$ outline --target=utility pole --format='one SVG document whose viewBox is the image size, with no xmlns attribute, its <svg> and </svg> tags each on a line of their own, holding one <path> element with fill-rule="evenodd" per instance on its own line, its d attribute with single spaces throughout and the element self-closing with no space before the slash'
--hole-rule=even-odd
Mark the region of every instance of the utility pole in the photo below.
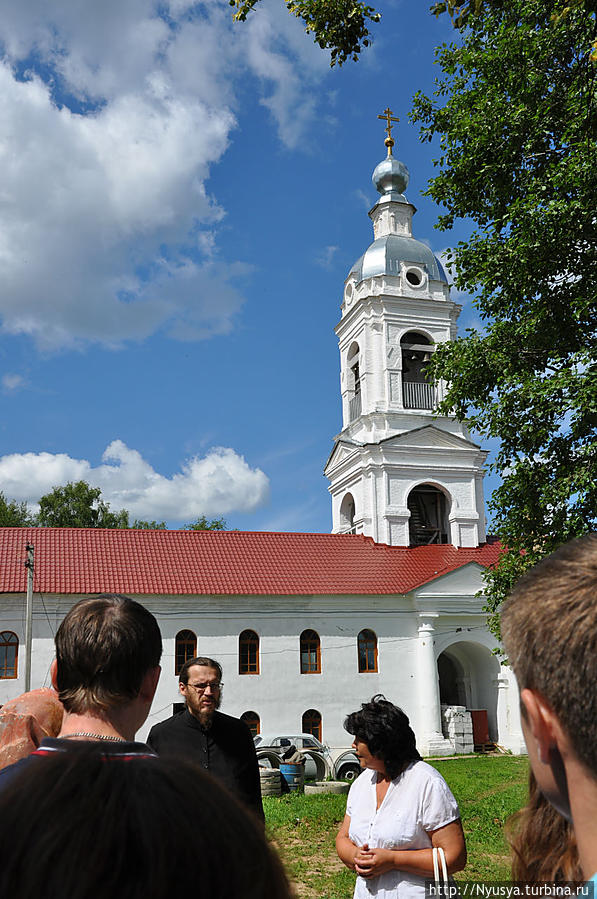
<svg viewBox="0 0 597 899">
<path fill-rule="evenodd" d="M 24 564 L 27 569 L 27 588 L 26 611 L 25 642 L 25 693 L 31 689 L 31 666 L 32 644 L 32 618 L 33 596 L 34 558 L 34 545 L 27 543 L 26 547 L 27 555 L 27 559 Z"/>
</svg>

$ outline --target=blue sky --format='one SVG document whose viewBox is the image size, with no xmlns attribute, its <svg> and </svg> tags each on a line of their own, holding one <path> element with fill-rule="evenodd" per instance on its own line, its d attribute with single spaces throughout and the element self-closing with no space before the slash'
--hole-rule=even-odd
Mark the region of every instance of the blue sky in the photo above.
<svg viewBox="0 0 597 899">
<path fill-rule="evenodd" d="M 432 18 L 426 2 L 383 0 L 377 6 L 384 16 L 360 62 L 336 69 L 279 0 L 263 0 L 245 24 L 233 24 L 227 0 L 105 0 L 101 5 L 62 0 L 7 0 L 0 23 L 0 391 L 0 488 L 6 496 L 33 503 L 53 486 L 81 478 L 99 486 L 113 509 L 128 508 L 132 517 L 165 520 L 174 528 L 200 515 L 224 516 L 231 527 L 256 530 L 328 531 L 331 527 L 330 501 L 322 469 L 341 425 L 336 326 L 344 277 L 373 238 L 367 211 L 376 199 L 370 173 L 384 155 L 384 125 L 376 117 L 388 104 L 399 118 L 395 152 L 412 173 L 407 195 L 418 208 L 413 232 L 439 253 L 467 232 L 464 225 L 448 236 L 434 230 L 438 209 L 422 195 L 438 148 L 422 143 L 407 117 L 415 91 L 433 89 L 435 46 L 454 37 L 448 18 Z M 457 297 L 464 304 L 460 329 L 477 320 L 467 297 Z"/>
</svg>

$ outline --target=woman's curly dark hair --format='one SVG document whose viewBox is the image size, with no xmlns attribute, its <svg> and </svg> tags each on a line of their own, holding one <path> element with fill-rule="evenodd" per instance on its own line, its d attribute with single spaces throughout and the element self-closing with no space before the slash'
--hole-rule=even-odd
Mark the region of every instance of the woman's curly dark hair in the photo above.
<svg viewBox="0 0 597 899">
<path fill-rule="evenodd" d="M 396 778 L 407 766 L 410 762 L 422 759 L 416 747 L 415 735 L 409 724 L 409 719 L 403 711 L 385 698 L 382 694 L 376 694 L 370 701 L 361 705 L 361 710 L 348 715 L 344 723 L 345 730 L 361 742 L 365 743 L 372 754 L 383 761 L 388 776 L 392 779 Z"/>
</svg>

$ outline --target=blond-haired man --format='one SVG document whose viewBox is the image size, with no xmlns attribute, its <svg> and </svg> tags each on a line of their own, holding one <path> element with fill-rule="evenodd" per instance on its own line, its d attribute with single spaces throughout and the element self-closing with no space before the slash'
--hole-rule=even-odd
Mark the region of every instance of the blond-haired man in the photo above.
<svg viewBox="0 0 597 899">
<path fill-rule="evenodd" d="M 583 872 L 586 878 L 595 880 L 597 873 L 597 534 L 592 534 L 563 546 L 532 569 L 519 582 L 503 608 L 501 619 L 503 641 L 520 689 L 522 725 L 531 765 L 540 789 L 555 807 L 573 823 Z"/>
</svg>

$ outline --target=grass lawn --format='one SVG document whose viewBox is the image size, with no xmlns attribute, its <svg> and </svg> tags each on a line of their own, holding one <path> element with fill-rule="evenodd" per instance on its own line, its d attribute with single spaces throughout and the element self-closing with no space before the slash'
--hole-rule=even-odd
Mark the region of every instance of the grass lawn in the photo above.
<svg viewBox="0 0 597 899">
<path fill-rule="evenodd" d="M 476 757 L 433 762 L 448 783 L 459 804 L 466 836 L 469 859 L 467 868 L 455 878 L 460 882 L 471 880 L 509 880 L 509 854 L 502 830 L 505 820 L 526 802 L 527 793 L 528 763 L 526 758 L 507 756 L 476 756 Z M 279 850 L 299 899 L 352 899 L 355 875 L 342 865 L 335 853 L 335 835 L 345 812 L 346 796 L 329 794 L 313 795 L 290 794 L 279 798 L 264 798 L 268 834 Z"/>
</svg>

